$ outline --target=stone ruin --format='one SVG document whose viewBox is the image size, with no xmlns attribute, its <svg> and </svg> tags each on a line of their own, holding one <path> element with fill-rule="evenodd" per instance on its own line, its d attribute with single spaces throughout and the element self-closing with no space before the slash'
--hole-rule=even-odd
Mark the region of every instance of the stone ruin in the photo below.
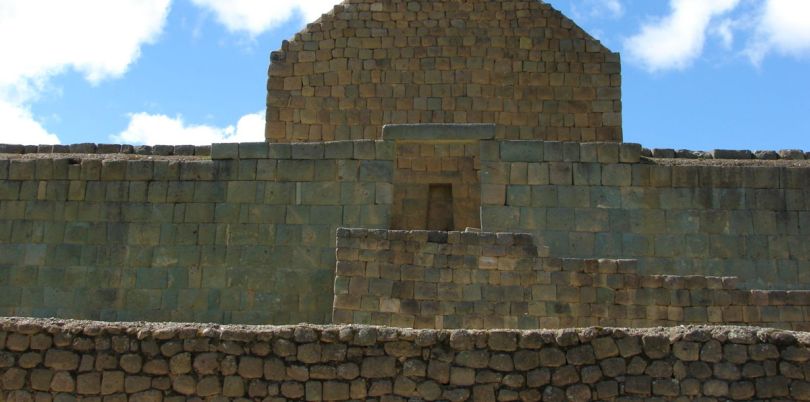
<svg viewBox="0 0 810 402">
<path fill-rule="evenodd" d="M 810 154 L 795 150 L 771 151 L 647 149 L 622 141 L 620 58 L 549 5 L 536 1 L 398 1 L 346 0 L 272 53 L 268 75 L 266 142 L 199 146 L 138 146 L 103 144 L 25 146 L 0 144 L 0 316 L 60 319 L 0 319 L 0 396 L 9 400 L 164 400 L 233 398 L 331 400 L 577 400 L 810 398 L 810 286 Z M 216 324 L 128 324 L 124 321 L 211 322 Z M 303 322 L 335 326 L 253 327 L 242 324 L 283 325 Z"/>
</svg>

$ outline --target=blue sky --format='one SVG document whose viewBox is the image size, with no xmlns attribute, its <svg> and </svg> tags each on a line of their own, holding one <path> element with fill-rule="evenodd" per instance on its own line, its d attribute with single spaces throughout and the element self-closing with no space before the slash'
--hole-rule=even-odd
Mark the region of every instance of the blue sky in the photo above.
<svg viewBox="0 0 810 402">
<path fill-rule="evenodd" d="M 1 0 L 0 9 L 0 109 L 0 143 L 94 142 L 159 143 L 199 143 L 262 140 L 266 73 L 270 52 L 330 6 L 331 0 L 73 0 Z M 810 151 L 810 26 L 810 0 L 550 0 L 552 4 L 608 46 L 622 53 L 625 140 L 647 146 L 698 149 L 728 148 L 767 149 L 799 148 Z"/>
</svg>

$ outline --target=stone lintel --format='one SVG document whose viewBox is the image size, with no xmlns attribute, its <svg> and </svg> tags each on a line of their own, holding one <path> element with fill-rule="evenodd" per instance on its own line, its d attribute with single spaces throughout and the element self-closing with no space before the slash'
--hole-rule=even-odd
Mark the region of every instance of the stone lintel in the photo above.
<svg viewBox="0 0 810 402">
<path fill-rule="evenodd" d="M 383 126 L 383 139 L 388 140 L 411 141 L 465 141 L 486 140 L 495 138 L 496 130 L 495 124 L 392 124 Z"/>
</svg>

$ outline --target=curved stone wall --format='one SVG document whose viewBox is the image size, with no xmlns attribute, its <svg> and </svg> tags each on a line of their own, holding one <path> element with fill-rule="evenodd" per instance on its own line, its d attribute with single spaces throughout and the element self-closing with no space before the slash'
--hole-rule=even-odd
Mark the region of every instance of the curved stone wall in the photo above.
<svg viewBox="0 0 810 402">
<path fill-rule="evenodd" d="M 188 324 L 137 324 L 34 320 L 7 318 L 0 320 L 0 398 L 9 401 L 57 400 L 103 397 L 105 401 L 175 401 L 221 398 L 274 401 L 291 400 L 345 400 L 354 399 L 402 401 L 412 398 L 423 400 L 478 401 L 511 400 L 535 401 L 648 399 L 669 400 L 704 397 L 723 399 L 810 399 L 810 334 L 738 327 L 688 327 L 644 330 L 594 329 L 547 331 L 441 331 L 348 326 L 334 327 L 291 326 L 285 327 L 247 327 Z"/>
</svg>

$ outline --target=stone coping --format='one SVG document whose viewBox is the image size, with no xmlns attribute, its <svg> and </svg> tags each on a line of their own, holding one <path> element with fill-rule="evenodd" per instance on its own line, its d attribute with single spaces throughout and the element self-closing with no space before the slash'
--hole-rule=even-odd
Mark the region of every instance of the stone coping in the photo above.
<svg viewBox="0 0 810 402">
<path fill-rule="evenodd" d="M 586 342 L 597 337 L 608 336 L 618 337 L 643 335 L 668 337 L 671 342 L 699 338 L 742 344 L 752 344 L 758 342 L 774 342 L 784 346 L 795 345 L 810 346 L 810 332 L 743 326 L 721 325 L 684 325 L 673 327 L 627 328 L 595 327 L 581 328 L 520 330 L 516 329 L 440 329 L 415 329 L 351 324 L 331 325 L 318 325 L 302 323 L 291 325 L 224 325 L 213 323 L 133 322 L 111 322 L 52 318 L 0 317 L 0 331 L 13 332 L 32 335 L 40 332 L 79 334 L 90 336 L 131 334 L 140 339 L 188 339 L 200 337 L 215 339 L 241 341 L 266 340 L 274 337 L 291 338 L 298 330 L 307 329 L 320 333 L 323 341 L 350 341 L 360 336 L 368 342 L 381 342 L 450 337 L 451 343 L 455 335 L 513 334 L 523 337 L 540 338 L 553 343 L 561 337 L 577 339 L 577 342 Z"/>
<path fill-rule="evenodd" d="M 496 125 L 492 124 L 390 124 L 383 127 L 382 137 L 384 140 L 413 141 L 458 141 L 494 139 L 496 134 Z"/>
<path fill-rule="evenodd" d="M 51 145 L 34 145 L 0 144 L 0 154 L 128 154 L 154 156 L 211 156 L 211 145 L 202 146 L 188 145 L 158 145 L 152 146 L 144 145 L 110 144 L 81 143 L 77 144 L 61 145 L 62 144 Z"/>
<path fill-rule="evenodd" d="M 738 150 L 716 149 L 709 151 L 698 151 L 681 149 L 657 148 L 643 148 L 641 152 L 642 156 L 650 158 L 667 159 L 711 159 L 734 160 L 810 160 L 810 152 L 794 149 L 772 150 L 759 150 L 755 151 L 747 150 Z"/>
</svg>

